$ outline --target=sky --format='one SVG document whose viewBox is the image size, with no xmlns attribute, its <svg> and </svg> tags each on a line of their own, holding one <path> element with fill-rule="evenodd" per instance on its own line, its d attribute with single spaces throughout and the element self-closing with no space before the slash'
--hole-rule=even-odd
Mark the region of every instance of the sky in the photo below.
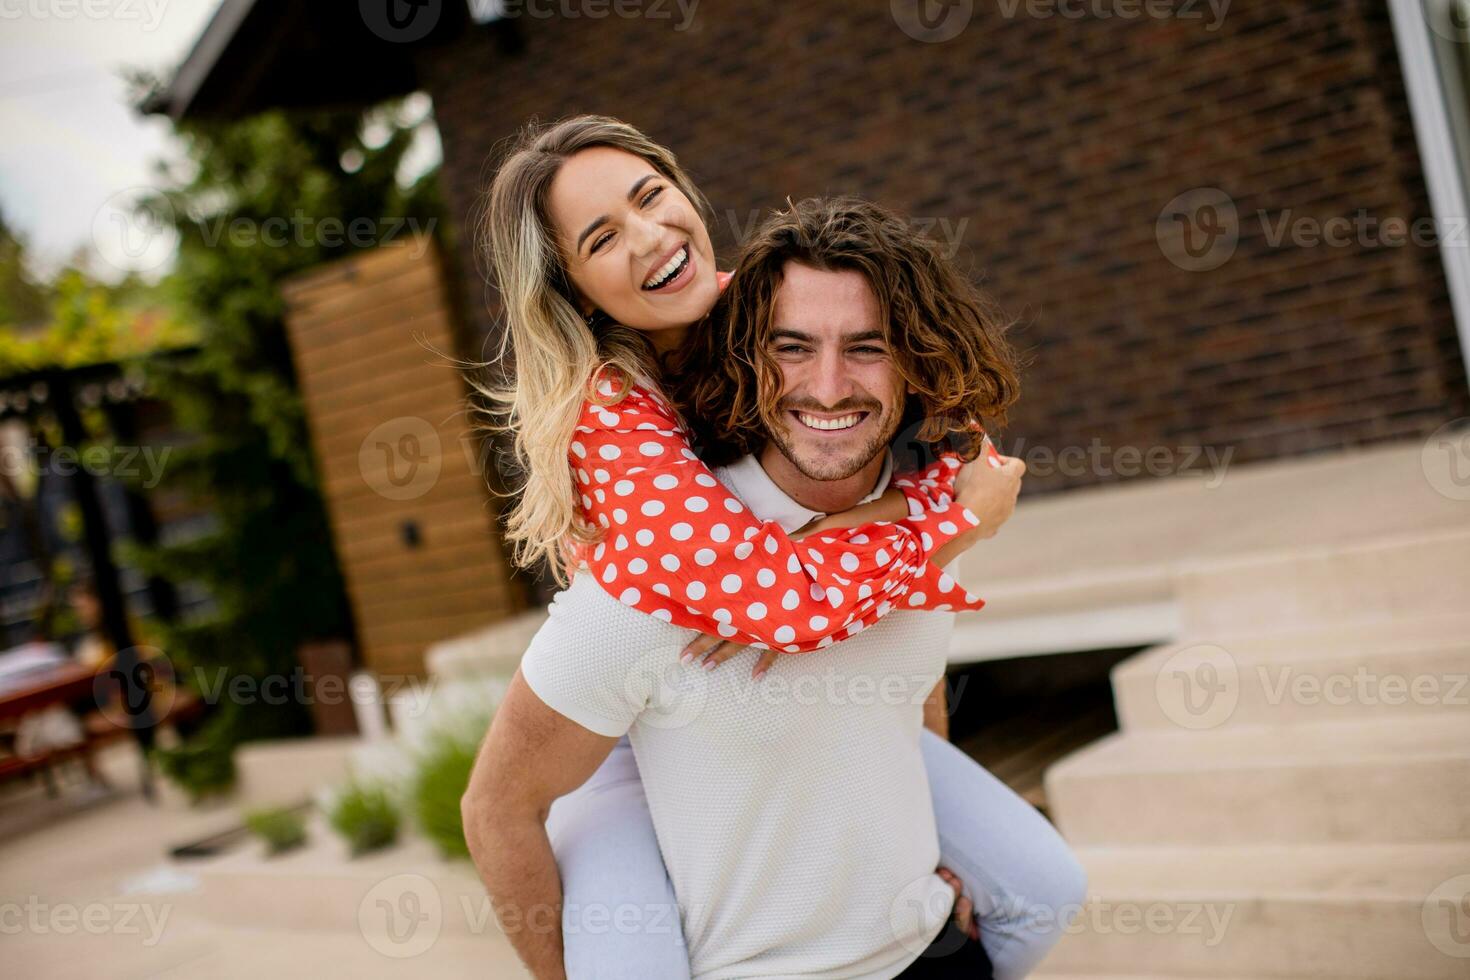
<svg viewBox="0 0 1470 980">
<path fill-rule="evenodd" d="M 166 78 L 187 55 L 222 0 L 0 0 L 0 135 L 0 213 L 28 239 L 41 275 L 52 271 L 82 246 L 99 256 L 92 270 L 104 278 L 117 278 L 130 268 L 149 276 L 168 268 L 173 242 L 137 226 L 128 204 L 138 192 L 156 182 L 155 161 L 181 157 L 165 117 L 140 117 L 128 104 L 120 70 L 128 66 L 161 70 Z M 433 165 L 437 140 L 416 152 L 420 166 Z"/>
</svg>

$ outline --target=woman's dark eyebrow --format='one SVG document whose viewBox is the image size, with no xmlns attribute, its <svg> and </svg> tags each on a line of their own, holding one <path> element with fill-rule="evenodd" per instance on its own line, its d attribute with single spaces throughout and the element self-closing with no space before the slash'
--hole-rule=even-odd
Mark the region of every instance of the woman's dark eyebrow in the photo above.
<svg viewBox="0 0 1470 980">
<path fill-rule="evenodd" d="M 589 223 L 577 239 L 574 251 L 579 252 L 584 242 L 596 229 L 609 220 L 608 215 L 601 215 Z M 658 175 L 650 173 L 637 180 L 632 186 L 627 195 L 627 200 L 632 201 L 641 189 L 648 181 L 657 179 Z"/>
</svg>

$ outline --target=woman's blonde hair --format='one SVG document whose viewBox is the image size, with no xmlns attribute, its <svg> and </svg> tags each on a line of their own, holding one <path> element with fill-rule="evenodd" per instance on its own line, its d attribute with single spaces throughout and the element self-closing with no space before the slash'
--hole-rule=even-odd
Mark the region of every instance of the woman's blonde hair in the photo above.
<svg viewBox="0 0 1470 980">
<path fill-rule="evenodd" d="M 595 314 L 589 321 L 578 312 L 577 294 L 567 274 L 548 204 L 550 187 L 566 158 L 591 147 L 612 147 L 639 157 L 679 188 L 708 222 L 709 206 L 671 152 L 629 124 L 607 116 L 579 115 L 543 127 L 533 123 L 510 142 L 481 204 L 476 246 L 484 250 L 500 296 L 504 325 L 497 359 L 471 366 L 470 383 L 488 402 L 477 409 L 493 432 L 513 433 L 513 452 L 524 479 L 508 492 L 520 494 L 506 521 L 506 536 L 517 564 L 530 567 L 544 561 L 559 584 L 565 584 L 572 544 L 594 542 L 602 529 L 577 519 L 575 492 L 568 455 L 584 399 L 593 398 L 606 405 L 620 401 L 633 379 L 657 380 L 655 352 L 644 334 Z M 613 387 L 591 384 L 606 377 Z M 514 364 L 505 363 L 508 347 Z"/>
</svg>

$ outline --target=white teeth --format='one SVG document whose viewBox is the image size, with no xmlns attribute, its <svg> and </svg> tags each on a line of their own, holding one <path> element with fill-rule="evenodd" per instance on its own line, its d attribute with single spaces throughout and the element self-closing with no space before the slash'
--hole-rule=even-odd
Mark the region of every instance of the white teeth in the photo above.
<svg viewBox="0 0 1470 980">
<path fill-rule="evenodd" d="M 858 413 L 834 419 L 824 419 L 798 412 L 798 418 L 806 425 L 813 428 L 825 430 L 835 430 L 849 428 L 857 424 L 862 416 Z"/>
<path fill-rule="evenodd" d="M 681 248 L 670 260 L 645 282 L 645 288 L 655 288 L 663 284 L 685 261 L 687 257 L 687 248 Z"/>
</svg>

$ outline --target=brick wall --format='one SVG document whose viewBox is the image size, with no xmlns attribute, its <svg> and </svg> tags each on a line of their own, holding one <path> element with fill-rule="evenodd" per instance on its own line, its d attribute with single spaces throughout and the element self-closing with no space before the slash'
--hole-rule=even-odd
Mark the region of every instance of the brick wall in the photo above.
<svg viewBox="0 0 1470 980">
<path fill-rule="evenodd" d="M 1239 462 L 1422 436 L 1470 408 L 1437 250 L 1354 241 L 1339 247 L 1270 243 L 1278 221 L 1341 216 L 1413 220 L 1430 214 L 1384 2 L 1233 2 L 1218 26 L 1205 4 L 1192 4 L 1200 19 L 1030 16 L 1045 7 L 977 0 L 969 26 L 944 43 L 922 43 L 900 29 L 886 1 L 703 0 L 689 29 L 678 32 L 678 6 L 661 4 L 673 19 L 519 18 L 520 51 L 510 51 L 486 28 L 421 57 L 420 72 L 435 103 L 445 147 L 447 188 L 454 214 L 465 214 L 487 180 L 486 157 L 525 120 L 594 110 L 626 118 L 677 150 L 721 215 L 715 241 L 727 263 L 741 227 L 788 196 L 849 192 L 881 201 L 932 223 L 931 234 L 957 239 L 957 257 L 1021 322 L 1014 337 L 1030 354 L 1021 403 L 1002 442 L 1009 449 L 1084 447 L 1230 447 Z M 1157 229 L 1167 202 L 1196 188 L 1219 188 L 1237 211 L 1238 246 L 1218 268 L 1166 257 Z M 1033 465 L 1029 491 L 1123 479 L 1104 454 L 1103 466 L 1065 475 Z M 468 301 L 482 336 L 494 331 L 481 283 L 470 276 Z M 471 242 L 461 236 L 461 262 L 472 269 Z"/>
</svg>

